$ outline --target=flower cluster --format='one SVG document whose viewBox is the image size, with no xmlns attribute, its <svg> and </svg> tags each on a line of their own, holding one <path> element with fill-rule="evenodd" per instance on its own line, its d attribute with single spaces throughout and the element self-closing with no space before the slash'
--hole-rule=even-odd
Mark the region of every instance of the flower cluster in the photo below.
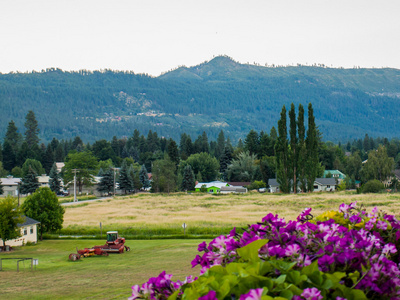
<svg viewBox="0 0 400 300">
<path fill-rule="evenodd" d="M 355 284 L 349 284 L 354 288 L 362 290 L 368 297 L 377 298 L 385 297 L 393 299 L 400 299 L 400 276 L 398 248 L 400 244 L 400 223 L 394 216 L 385 214 L 374 208 L 371 213 L 367 213 L 365 209 L 357 208 L 356 202 L 349 205 L 341 204 L 338 211 L 329 211 L 313 219 L 310 208 L 305 209 L 299 216 L 296 221 L 286 221 L 271 213 L 264 217 L 260 223 L 250 225 L 241 235 L 234 229 L 227 235 L 217 237 L 208 244 L 204 242 L 199 245 L 198 250 L 203 255 L 197 255 L 192 262 L 192 266 L 201 265 L 201 274 L 205 273 L 210 267 L 218 265 L 225 266 L 230 263 L 239 261 L 240 257 L 237 250 L 257 240 L 265 240 L 269 241 L 258 251 L 259 258 L 263 260 L 275 259 L 294 262 L 299 270 L 317 260 L 320 271 L 328 273 L 341 272 L 345 274 L 359 274 Z M 145 295 L 149 295 L 148 299 L 165 299 L 157 295 L 168 296 L 181 287 L 182 283 L 172 283 L 169 276 L 162 273 L 159 277 L 151 279 L 140 288 L 137 286 L 133 287 L 133 295 L 131 299 L 146 299 Z M 301 295 L 297 295 L 292 299 L 323 299 L 317 288 L 306 288 Z M 251 290 L 246 294 L 242 295 L 240 299 L 261 299 L 262 288 Z M 211 290 L 203 299 L 216 299 Z M 345 275 L 342 280 L 345 285 L 348 279 Z"/>
</svg>

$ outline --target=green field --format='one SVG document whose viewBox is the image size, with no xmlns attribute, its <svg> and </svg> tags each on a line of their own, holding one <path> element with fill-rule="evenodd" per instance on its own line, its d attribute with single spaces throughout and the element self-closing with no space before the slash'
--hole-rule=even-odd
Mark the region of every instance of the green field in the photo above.
<svg viewBox="0 0 400 300">
<path fill-rule="evenodd" d="M 111 254 L 107 257 L 97 256 L 85 258 L 75 262 L 68 261 L 68 255 L 76 250 L 76 246 L 80 249 L 91 246 L 105 244 L 104 240 L 47 240 L 33 246 L 26 246 L 10 253 L 1 253 L 0 258 L 11 257 L 30 257 L 39 259 L 39 264 L 34 272 L 30 270 L 30 263 L 21 264 L 19 273 L 17 270 L 17 263 L 13 260 L 3 260 L 3 271 L 0 271 L 0 299 L 127 299 L 131 294 L 131 286 L 135 284 L 141 284 L 151 277 L 156 276 L 163 270 L 174 275 L 173 279 L 183 280 L 187 275 L 199 275 L 199 267 L 191 269 L 191 260 L 195 257 L 200 240 L 150 240 L 142 241 L 128 240 L 126 244 L 131 247 L 131 251 L 120 254 Z"/>
</svg>

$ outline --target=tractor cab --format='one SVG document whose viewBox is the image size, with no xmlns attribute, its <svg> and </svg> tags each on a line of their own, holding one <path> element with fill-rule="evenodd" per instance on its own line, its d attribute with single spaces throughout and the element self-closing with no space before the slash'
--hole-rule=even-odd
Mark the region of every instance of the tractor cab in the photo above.
<svg viewBox="0 0 400 300">
<path fill-rule="evenodd" d="M 119 238 L 118 233 L 117 231 L 110 231 L 108 232 L 107 233 L 107 244 L 115 244 L 117 242 L 118 238 Z"/>
</svg>

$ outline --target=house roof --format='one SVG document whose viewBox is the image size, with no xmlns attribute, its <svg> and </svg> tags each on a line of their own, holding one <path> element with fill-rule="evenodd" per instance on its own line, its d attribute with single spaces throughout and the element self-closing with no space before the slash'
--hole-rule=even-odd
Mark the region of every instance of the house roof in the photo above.
<svg viewBox="0 0 400 300">
<path fill-rule="evenodd" d="M 49 183 L 49 181 L 50 177 L 45 175 L 40 175 L 42 176 L 37 176 L 38 182 L 42 184 L 42 183 L 45 184 Z"/>
<path fill-rule="evenodd" d="M 342 178 L 346 177 L 345 176 L 345 174 L 338 170 L 325 170 L 324 173 L 324 177 L 326 177 L 329 173 L 333 175 L 339 175 Z M 336 176 L 332 176 L 334 177 Z"/>
<path fill-rule="evenodd" d="M 7 178 L 0 178 L 1 184 L 1 185 L 5 186 L 16 185 L 21 182 L 21 179 L 19 178 L 9 177 Z"/>
<path fill-rule="evenodd" d="M 203 183 L 196 183 L 198 184 L 194 187 L 197 188 L 201 188 L 204 184 L 206 187 L 207 188 L 214 187 L 221 188 L 223 186 L 227 186 L 228 184 L 229 183 L 218 181 L 211 181 L 213 182 Z"/>
<path fill-rule="evenodd" d="M 322 185 L 336 185 L 336 181 L 335 178 L 316 178 L 315 181 L 315 183 Z"/>
<path fill-rule="evenodd" d="M 29 217 L 25 216 L 22 216 L 26 219 L 25 220 L 22 224 L 18 224 L 18 227 L 28 226 L 38 224 L 39 224 L 41 223 Z"/>
<path fill-rule="evenodd" d="M 278 184 L 277 179 L 269 179 L 268 181 L 268 185 L 273 186 L 279 186 L 279 182 Z"/>
</svg>

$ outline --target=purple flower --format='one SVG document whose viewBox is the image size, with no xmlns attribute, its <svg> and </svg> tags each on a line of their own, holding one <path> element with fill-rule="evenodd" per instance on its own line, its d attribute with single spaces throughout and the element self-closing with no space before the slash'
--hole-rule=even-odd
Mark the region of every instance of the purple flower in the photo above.
<svg viewBox="0 0 400 300">
<path fill-rule="evenodd" d="M 198 251 L 201 252 L 206 251 L 207 249 L 207 244 L 205 241 L 201 243 L 198 245 Z"/>
<path fill-rule="evenodd" d="M 302 294 L 300 295 L 302 296 L 307 300 L 322 300 L 323 298 L 320 291 L 316 288 L 308 288 L 304 289 Z"/>
<path fill-rule="evenodd" d="M 251 289 L 249 292 L 249 293 L 241 295 L 240 298 L 240 300 L 261 300 L 261 298 L 263 290 L 262 288 L 257 288 L 259 289 Z"/>
<path fill-rule="evenodd" d="M 361 222 L 363 220 L 357 215 L 352 215 L 349 219 L 350 222 L 356 224 Z"/>
<path fill-rule="evenodd" d="M 324 255 L 324 256 L 318 259 L 318 263 L 320 270 L 324 272 L 328 272 L 330 268 L 331 265 L 335 262 L 334 258 L 329 255 Z"/>
<path fill-rule="evenodd" d="M 377 229 L 386 230 L 388 226 L 388 224 L 384 221 L 379 220 L 377 223 Z"/>
<path fill-rule="evenodd" d="M 212 290 L 210 291 L 209 292 L 209 293 L 199 298 L 198 300 L 218 300 L 216 296 L 216 292 Z"/>
<path fill-rule="evenodd" d="M 133 286 L 132 287 L 132 297 L 129 297 L 128 300 L 133 300 L 141 297 L 142 296 L 140 292 L 140 287 L 139 285 L 135 285 Z"/>
</svg>

